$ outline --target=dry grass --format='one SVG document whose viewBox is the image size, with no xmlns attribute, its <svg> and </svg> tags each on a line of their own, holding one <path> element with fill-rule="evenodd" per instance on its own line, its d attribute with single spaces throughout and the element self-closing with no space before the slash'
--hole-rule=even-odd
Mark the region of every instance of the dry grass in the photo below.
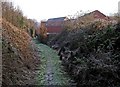
<svg viewBox="0 0 120 87">
<path fill-rule="evenodd" d="M 2 51 L 3 49 L 2 53 L 3 57 L 2 55 L 3 67 L 3 85 L 23 85 L 27 84 L 31 85 L 30 84 L 34 85 L 35 83 L 35 73 L 33 71 L 36 67 L 38 63 L 37 61 L 38 61 L 36 52 L 34 52 L 35 50 L 34 45 L 31 40 L 32 40 L 30 36 L 25 32 L 23 30 L 19 29 L 18 28 L 14 26 L 10 23 L 5 20 L 0 20 L 0 23 L 2 23 Z"/>
</svg>

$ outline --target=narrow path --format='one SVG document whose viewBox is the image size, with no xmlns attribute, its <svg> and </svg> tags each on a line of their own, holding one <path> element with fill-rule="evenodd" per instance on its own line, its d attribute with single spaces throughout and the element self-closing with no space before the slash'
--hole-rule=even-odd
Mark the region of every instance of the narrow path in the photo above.
<svg viewBox="0 0 120 87">
<path fill-rule="evenodd" d="M 38 84 L 41 85 L 45 86 L 46 85 L 57 85 L 71 87 L 69 86 L 73 87 L 71 83 L 72 81 L 69 76 L 68 76 L 66 72 L 63 71 L 63 67 L 62 67 L 60 59 L 59 61 L 59 56 L 58 56 L 56 51 L 45 45 L 37 43 L 38 50 L 39 50 L 41 54 L 40 55 L 41 64 L 40 69 L 38 80 Z"/>
</svg>

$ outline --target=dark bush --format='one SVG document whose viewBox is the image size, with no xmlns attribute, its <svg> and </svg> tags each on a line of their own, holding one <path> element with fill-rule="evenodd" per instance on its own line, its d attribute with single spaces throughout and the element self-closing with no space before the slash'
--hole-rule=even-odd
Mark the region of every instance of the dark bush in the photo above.
<svg viewBox="0 0 120 87">
<path fill-rule="evenodd" d="M 64 31 L 52 40 L 53 41 L 50 41 L 55 43 L 51 45 L 59 44 L 59 48 L 63 47 L 66 49 L 63 51 L 59 50 L 60 59 L 62 60 L 63 64 L 67 70 L 70 75 L 71 76 L 72 76 L 77 83 L 77 86 L 84 87 L 115 87 L 120 86 L 120 46 L 120 32 L 116 32 L 119 31 L 119 24 L 115 25 L 116 26 L 110 25 L 109 26 L 102 28 L 104 29 L 96 29 L 96 28 L 93 23 L 92 25 L 87 26 L 84 28 L 80 29 L 66 30 Z M 67 47 L 66 45 L 67 42 Z"/>
</svg>

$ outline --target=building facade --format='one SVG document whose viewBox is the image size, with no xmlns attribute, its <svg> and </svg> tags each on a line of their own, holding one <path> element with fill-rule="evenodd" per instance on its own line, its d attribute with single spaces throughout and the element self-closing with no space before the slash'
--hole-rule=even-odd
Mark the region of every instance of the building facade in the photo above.
<svg viewBox="0 0 120 87">
<path fill-rule="evenodd" d="M 47 30 L 47 34 L 56 34 L 61 32 L 64 28 L 64 22 L 66 19 L 66 17 L 61 17 L 57 18 L 52 18 L 47 20 L 46 25 Z"/>
</svg>

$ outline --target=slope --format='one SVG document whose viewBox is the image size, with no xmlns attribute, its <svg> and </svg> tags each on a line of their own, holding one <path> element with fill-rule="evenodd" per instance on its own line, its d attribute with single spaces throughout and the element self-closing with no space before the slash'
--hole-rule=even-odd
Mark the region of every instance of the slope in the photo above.
<svg viewBox="0 0 120 87">
<path fill-rule="evenodd" d="M 36 74 L 37 67 L 38 67 L 40 63 L 39 59 L 37 55 L 36 49 L 34 45 L 31 40 L 31 39 L 28 34 L 21 29 L 18 29 L 18 28 L 14 26 L 10 23 L 5 20 L 1 19 L 0 22 L 1 24 L 2 22 L 2 70 L 2 86 L 7 85 L 34 85 L 36 84 L 36 80 L 37 72 Z"/>
</svg>

